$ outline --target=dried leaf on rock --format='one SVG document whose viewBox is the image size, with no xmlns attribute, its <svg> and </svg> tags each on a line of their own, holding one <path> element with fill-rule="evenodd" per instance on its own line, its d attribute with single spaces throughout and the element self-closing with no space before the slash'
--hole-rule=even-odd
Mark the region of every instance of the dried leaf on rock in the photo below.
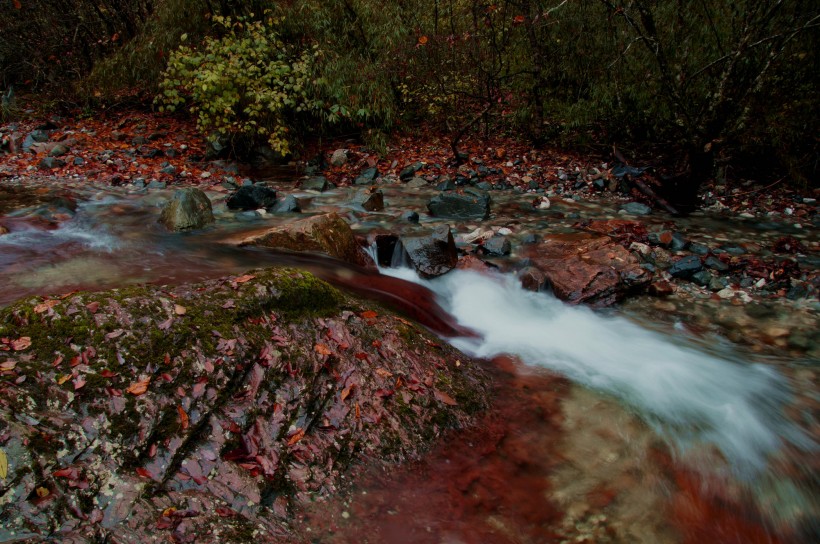
<svg viewBox="0 0 820 544">
<path fill-rule="evenodd" d="M 48 496 L 50 492 L 48 488 L 42 487 L 37 487 L 36 490 L 36 494 L 39 498 L 43 498 Z"/>
<path fill-rule="evenodd" d="M 187 309 L 183 306 L 178 304 L 174 304 L 174 311 L 176 315 L 180 315 L 181 316 L 186 314 L 187 313 Z"/>
<path fill-rule="evenodd" d="M 305 430 L 300 428 L 301 429 L 298 429 L 296 433 L 295 433 L 288 439 L 287 446 L 291 446 L 295 444 L 301 440 L 304 436 L 305 434 Z"/>
<path fill-rule="evenodd" d="M 5 480 L 7 476 L 8 472 L 8 462 L 7 455 L 4 449 L 0 448 L 0 479 Z"/>
<path fill-rule="evenodd" d="M 455 406 L 458 404 L 456 400 L 448 394 L 435 388 L 434 393 L 435 398 L 441 402 L 450 406 Z"/>
<path fill-rule="evenodd" d="M 151 381 L 150 377 L 144 379 L 137 382 L 132 383 L 126 390 L 126 392 L 137 396 L 144 394 L 146 392 Z"/>
<path fill-rule="evenodd" d="M 16 367 L 17 363 L 18 362 L 10 360 L 2 363 L 0 363 L 0 371 L 8 371 L 12 370 Z"/>
<path fill-rule="evenodd" d="M 56 379 L 57 384 L 60 385 L 64 384 L 67 381 L 72 378 L 72 374 L 67 374 L 62 376 L 61 376 Z"/>
<path fill-rule="evenodd" d="M 21 351 L 26 349 L 30 347 L 32 343 L 30 337 L 22 337 L 11 341 L 11 346 L 13 350 L 17 351 Z"/>
<path fill-rule="evenodd" d="M 348 386 L 342 391 L 341 396 L 341 400 L 343 401 L 347 399 L 350 395 L 352 391 L 355 386 L 355 384 L 351 384 Z"/>
<path fill-rule="evenodd" d="M 53 299 L 49 300 L 43 302 L 43 303 L 39 304 L 34 307 L 34 312 L 39 314 L 44 312 L 48 310 L 58 304 L 60 301 Z"/>
<path fill-rule="evenodd" d="M 189 423 L 189 417 L 182 406 L 178 404 L 177 409 L 180 419 L 180 423 L 182 430 L 187 430 Z"/>
<path fill-rule="evenodd" d="M 377 317 L 378 316 L 377 312 L 370 310 L 361 313 L 361 317 L 364 319 L 373 319 Z"/>
<path fill-rule="evenodd" d="M 320 343 L 318 343 L 314 346 L 314 350 L 321 355 L 330 355 L 332 352 L 329 347 L 324 344 Z"/>
</svg>

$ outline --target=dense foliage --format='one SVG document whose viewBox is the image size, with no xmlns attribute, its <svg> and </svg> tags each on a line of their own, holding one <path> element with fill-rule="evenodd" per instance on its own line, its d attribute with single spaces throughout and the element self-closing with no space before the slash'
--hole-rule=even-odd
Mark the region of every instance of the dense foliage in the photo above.
<svg viewBox="0 0 820 544">
<path fill-rule="evenodd" d="M 104 84 L 127 86 L 139 81 L 150 90 L 159 88 L 163 105 L 180 106 L 183 100 L 195 107 L 203 130 L 229 131 L 244 137 L 254 134 L 284 151 L 300 129 L 335 125 L 337 129 L 362 131 L 372 139 L 400 124 L 420 120 L 437 123 L 452 135 L 454 152 L 461 137 L 471 130 L 513 132 L 538 141 L 623 147 L 654 145 L 686 186 L 695 187 L 718 168 L 724 174 L 735 165 L 786 166 L 788 176 L 806 185 L 817 176 L 819 121 L 817 110 L 818 37 L 820 6 L 809 0 L 502 0 L 386 0 L 377 4 L 364 0 L 211 1 L 97 2 L 74 0 L 58 12 L 47 1 L 0 2 L 0 70 L 4 87 L 27 80 L 36 84 L 72 77 L 86 94 L 99 93 Z M 22 50 L 18 45 L 32 38 L 43 47 Z M 170 58 L 162 84 L 159 76 Z M 176 49 L 185 34 L 189 42 Z"/>
</svg>

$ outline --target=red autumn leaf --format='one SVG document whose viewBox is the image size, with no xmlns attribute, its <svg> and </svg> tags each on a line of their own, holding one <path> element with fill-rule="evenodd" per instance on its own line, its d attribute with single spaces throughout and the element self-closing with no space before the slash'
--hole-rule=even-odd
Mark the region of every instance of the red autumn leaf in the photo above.
<svg viewBox="0 0 820 544">
<path fill-rule="evenodd" d="M 368 311 L 362 312 L 361 317 L 364 319 L 372 319 L 376 318 L 378 314 L 374 311 Z"/>
<path fill-rule="evenodd" d="M 95 301 L 86 305 L 86 307 L 92 314 L 97 312 L 99 308 L 99 302 Z"/>
<path fill-rule="evenodd" d="M 215 509 L 216 514 L 221 517 L 234 517 L 238 514 L 233 510 L 227 507 L 220 506 Z"/>
<path fill-rule="evenodd" d="M 368 360 L 368 356 L 366 353 L 360 352 L 356 352 L 358 353 L 354 354 L 354 357 L 359 360 Z"/>
<path fill-rule="evenodd" d="M 350 384 L 349 386 L 344 389 L 341 393 L 341 400 L 343 401 L 347 399 L 350 395 L 352 391 L 355 386 L 355 384 Z"/>
<path fill-rule="evenodd" d="M 104 369 L 104 370 L 100 372 L 100 377 L 105 378 L 112 378 L 117 376 L 118 374 L 108 369 Z"/>
<path fill-rule="evenodd" d="M 57 470 L 52 473 L 54 477 L 57 477 L 71 479 L 77 479 L 78 475 L 77 468 L 66 468 Z"/>
<path fill-rule="evenodd" d="M 255 278 L 257 276 L 253 275 L 247 274 L 245 275 L 244 275 L 234 279 L 233 282 L 238 284 L 247 282 Z"/>
<path fill-rule="evenodd" d="M 180 423 L 182 430 L 186 430 L 189 425 L 189 417 L 181 405 L 177 405 L 177 410 L 180 417 Z"/>
<path fill-rule="evenodd" d="M 150 383 L 151 379 L 150 377 L 144 379 L 137 382 L 132 383 L 126 390 L 126 392 L 131 394 L 137 396 L 144 394 L 147 390 Z"/>
<path fill-rule="evenodd" d="M 300 428 L 301 429 L 298 429 L 296 433 L 295 433 L 288 439 L 287 446 L 292 446 L 298 442 L 303 438 L 305 434 L 305 430 Z"/>
<path fill-rule="evenodd" d="M 73 380 L 75 390 L 78 390 L 85 386 L 86 382 L 86 380 L 82 377 L 78 377 Z"/>
<path fill-rule="evenodd" d="M 436 399 L 443 403 L 451 406 L 455 406 L 458 404 L 456 400 L 448 394 L 435 388 L 434 395 Z"/>
<path fill-rule="evenodd" d="M 13 0 L 13 2 L 14 8 L 20 10 L 22 7 L 22 5 L 20 1 L 18 0 Z"/>
<path fill-rule="evenodd" d="M 423 35 L 418 38 L 418 42 L 420 45 L 424 45 L 428 43 L 428 37 Z"/>
<path fill-rule="evenodd" d="M 146 478 L 153 478 L 152 474 L 146 469 L 142 467 L 138 467 L 135 472 L 140 476 Z"/>
<path fill-rule="evenodd" d="M 34 307 L 34 312 L 39 314 L 44 312 L 51 308 L 59 303 L 59 301 L 53 299 L 49 300 L 42 302 L 44 303 L 39 304 Z"/>
<path fill-rule="evenodd" d="M 360 408 L 358 403 L 356 403 L 355 406 L 355 417 L 356 419 L 360 419 L 361 417 Z"/>
<path fill-rule="evenodd" d="M 522 24 L 525 20 L 525 16 L 521 15 L 517 15 L 519 16 L 515 16 L 513 22 L 516 24 Z"/>
<path fill-rule="evenodd" d="M 318 343 L 314 346 L 314 350 L 321 355 L 328 355 L 332 354 L 332 352 L 329 347 L 324 344 Z"/>
<path fill-rule="evenodd" d="M 11 346 L 13 350 L 17 351 L 21 351 L 26 349 L 30 347 L 32 343 L 30 337 L 22 337 L 11 341 Z"/>
<path fill-rule="evenodd" d="M 56 368 L 56 367 L 60 365 L 63 361 L 64 360 L 62 355 L 58 355 L 52 364 L 52 366 Z"/>
</svg>

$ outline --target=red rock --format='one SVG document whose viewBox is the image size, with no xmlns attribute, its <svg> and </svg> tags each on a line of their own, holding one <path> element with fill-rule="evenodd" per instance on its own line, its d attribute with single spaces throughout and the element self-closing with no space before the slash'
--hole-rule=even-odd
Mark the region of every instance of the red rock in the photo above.
<svg viewBox="0 0 820 544">
<path fill-rule="evenodd" d="M 644 288 L 651 278 L 651 273 L 641 268 L 638 259 L 623 247 L 615 243 L 609 238 L 586 233 L 567 234 L 547 236 L 545 243 L 525 248 L 525 256 L 532 260 L 533 265 L 543 272 L 557 297 L 570 303 L 585 303 L 600 306 L 610 305 L 623 298 L 627 293 Z"/>
</svg>

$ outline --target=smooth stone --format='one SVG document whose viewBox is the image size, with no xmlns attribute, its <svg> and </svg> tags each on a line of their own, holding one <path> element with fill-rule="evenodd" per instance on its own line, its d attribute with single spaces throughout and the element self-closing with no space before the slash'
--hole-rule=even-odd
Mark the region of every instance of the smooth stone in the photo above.
<svg viewBox="0 0 820 544">
<path fill-rule="evenodd" d="M 177 231 L 197 229 L 214 222 L 211 202 L 202 190 L 195 188 L 185 188 L 176 191 L 172 199 L 164 206 L 159 220 L 168 230 Z"/>
<path fill-rule="evenodd" d="M 652 210 L 649 206 L 639 202 L 629 202 L 621 205 L 620 209 L 631 215 L 646 215 L 651 214 Z"/>
</svg>

